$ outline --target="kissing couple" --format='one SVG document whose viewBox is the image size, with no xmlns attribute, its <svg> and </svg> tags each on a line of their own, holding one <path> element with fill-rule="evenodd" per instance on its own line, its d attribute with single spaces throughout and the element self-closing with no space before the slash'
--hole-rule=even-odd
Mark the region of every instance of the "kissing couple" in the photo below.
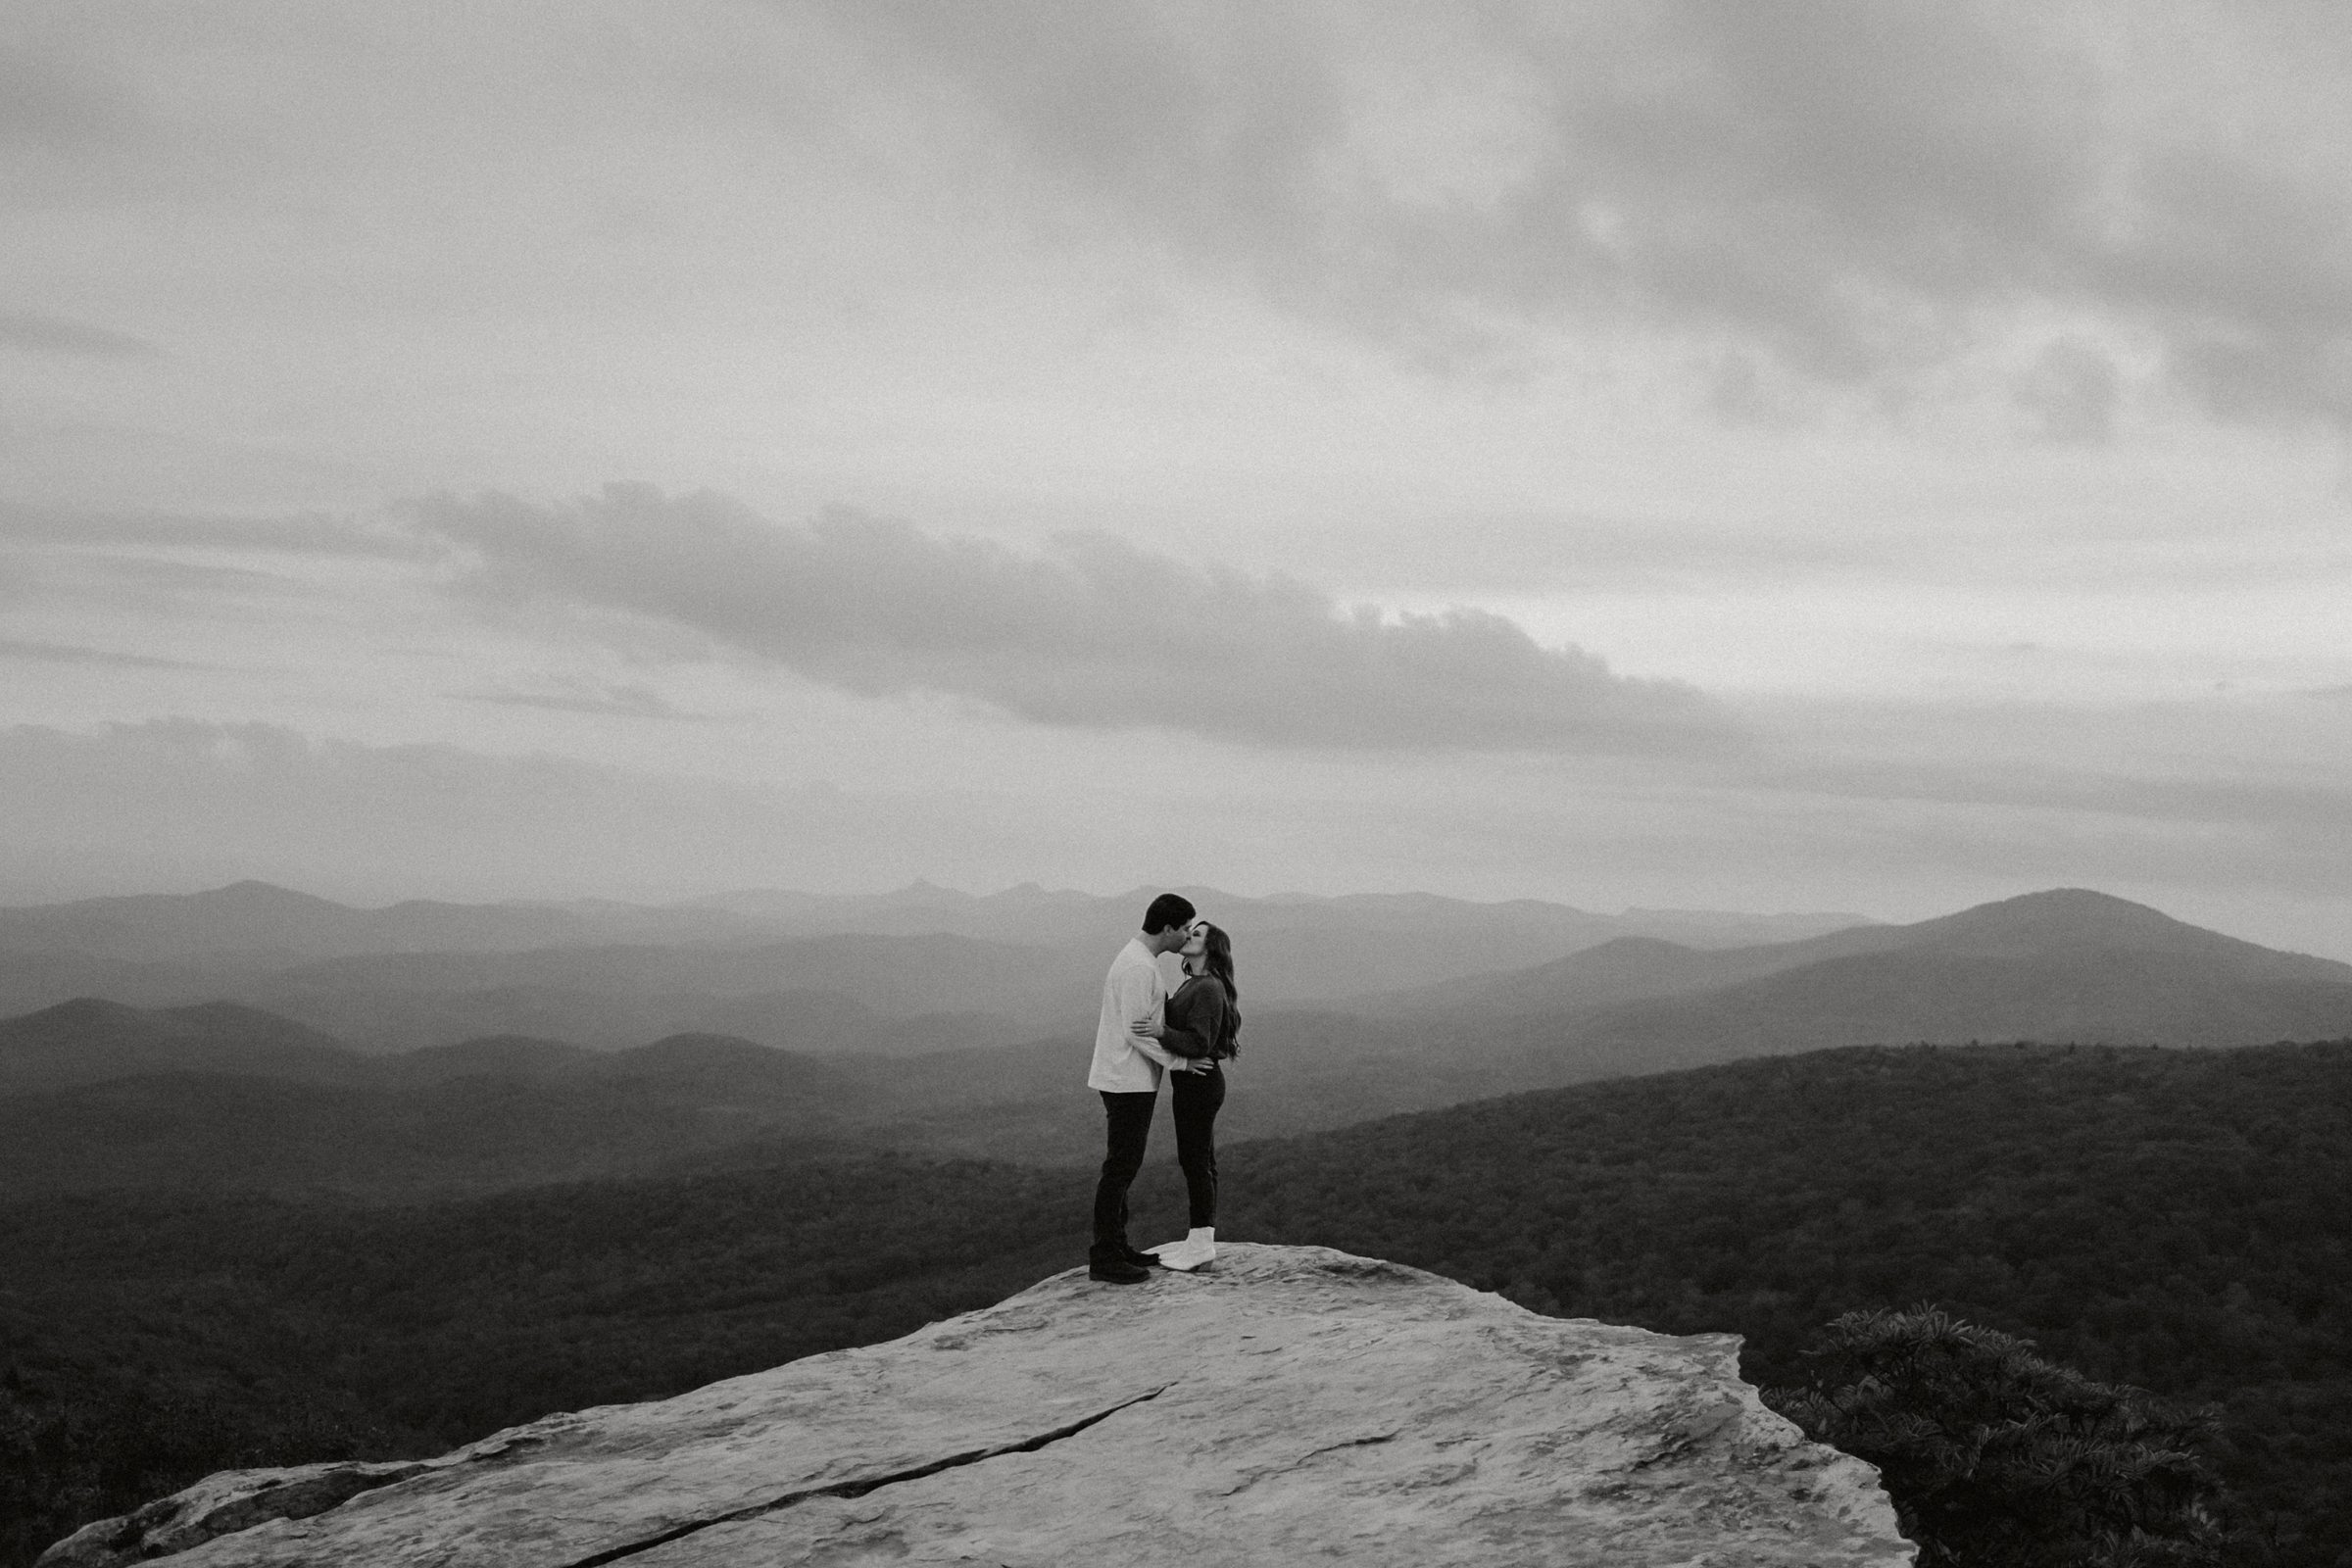
<svg viewBox="0 0 2352 1568">
<path fill-rule="evenodd" d="M 1218 1188 L 1212 1126 L 1227 1092 L 1221 1062 L 1238 1054 L 1239 1014 L 1230 941 L 1225 931 L 1198 917 L 1194 905 L 1180 895 L 1164 892 L 1150 903 L 1140 932 L 1116 955 L 1104 981 L 1089 1086 L 1100 1093 L 1106 1117 L 1106 1151 L 1095 1198 L 1089 1274 L 1093 1280 L 1124 1285 L 1145 1281 L 1153 1266 L 1191 1272 L 1212 1262 Z M 1128 1191 L 1144 1160 L 1162 1073 L 1170 1078 L 1178 1155 L 1187 1188 L 1191 1227 L 1185 1239 L 1139 1252 L 1127 1241 Z M 1180 954 L 1187 978 L 1172 996 L 1156 959 L 1169 953 Z"/>
</svg>

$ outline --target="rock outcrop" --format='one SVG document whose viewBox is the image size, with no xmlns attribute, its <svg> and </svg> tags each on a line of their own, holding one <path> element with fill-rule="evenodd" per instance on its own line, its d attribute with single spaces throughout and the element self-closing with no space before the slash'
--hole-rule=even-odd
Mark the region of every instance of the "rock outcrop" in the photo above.
<svg viewBox="0 0 2352 1568">
<path fill-rule="evenodd" d="M 1079 1564 L 1558 1564 L 1886 1568 L 1914 1561 L 1872 1469 L 1807 1441 L 1738 1378 L 1735 1337 L 1673 1338 L 1592 1321 L 1550 1319 L 1421 1271 L 1321 1249 L 1226 1246 L 1212 1271 L 1115 1288 L 1065 1272 L 999 1304 L 878 1346 L 828 1353 L 660 1401 L 550 1416 L 432 1461 L 230 1473 L 69 1539 L 41 1560 L 49 1568 L 173 1556 L 175 1568 L 266 1565 L 527 1568 L 707 1568 L 796 1563 Z"/>
</svg>

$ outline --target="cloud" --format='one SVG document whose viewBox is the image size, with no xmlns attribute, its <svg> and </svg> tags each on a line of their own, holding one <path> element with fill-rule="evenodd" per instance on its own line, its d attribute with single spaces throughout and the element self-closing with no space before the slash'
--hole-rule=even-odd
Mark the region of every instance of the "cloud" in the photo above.
<svg viewBox="0 0 2352 1568">
<path fill-rule="evenodd" d="M 980 788 L 902 777 L 885 784 L 758 781 L 694 776 L 681 768 L 614 766 L 545 754 L 502 755 L 455 744 L 376 745 L 263 723 L 219 723 L 179 717 L 94 726 L 0 725 L 0 801 L 7 801 L 9 832 L 0 835 L 0 903 L 219 886 L 250 876 L 370 905 L 405 898 L 603 897 L 666 899 L 757 886 L 873 892 L 924 877 L 953 886 L 994 890 L 1028 878 L 1103 889 L 1243 881 L 1267 890 L 1326 862 L 1347 867 L 1338 889 L 1416 884 L 1408 865 L 1430 821 L 1426 802 L 1360 797 L 1361 813 L 1265 789 L 1224 796 L 1194 774 L 1159 768 L 1140 806 L 1132 782 L 1079 771 L 999 778 Z M 1231 825 L 1216 834 L 1170 831 L 1180 809 Z M 1449 819 L 1437 853 L 1455 866 L 1460 846 Z M 1347 769 L 1348 781 L 1379 780 L 1378 769 Z"/>
<path fill-rule="evenodd" d="M 94 359 L 130 360 L 156 358 L 163 352 L 149 341 L 115 330 L 67 318 L 18 312 L 0 312 L 0 347 L 34 353 Z"/>
<path fill-rule="evenodd" d="M 2075 337 L 2050 342 L 2013 383 L 2015 401 L 2033 421 L 2040 437 L 2051 442 L 2093 444 L 2108 441 L 2114 434 L 2121 394 L 2120 375 L 2113 358 L 2094 345 Z"/>
<path fill-rule="evenodd" d="M 183 669 L 216 669 L 221 666 L 195 663 L 176 660 L 131 655 L 84 647 L 0 637 L 0 660 L 127 668 Z"/>
<path fill-rule="evenodd" d="M 2261 833 L 2303 854 L 2327 845 L 2330 862 L 2347 859 L 2336 846 L 2342 823 L 2352 818 L 2352 789 L 2296 782 L 2207 777 L 2168 777 L 2123 770 L 2005 763 L 2001 765 L 1888 761 L 1819 765 L 1757 774 L 1753 783 L 1773 791 L 1926 806 L 1981 807 L 2057 815 L 2079 820 L 2188 825 Z M 2194 722 L 2183 713 L 2173 715 L 2177 723 Z"/>
<path fill-rule="evenodd" d="M 64 8 L 52 8 L 51 27 L 31 14 L 12 14 L 12 38 L 0 47 L 0 145 L 16 150 L 53 150 L 105 141 L 119 136 L 133 120 L 122 85 L 89 56 L 90 29 L 86 17 L 74 18 Z"/>
<path fill-rule="evenodd" d="M 451 693 L 456 700 L 502 706 L 533 708 L 557 711 L 675 721 L 709 722 L 715 716 L 681 710 L 660 694 L 647 687 L 561 677 L 556 683 L 562 690 L 551 692 L 497 691 Z"/>
<path fill-rule="evenodd" d="M 989 143 L 1105 215 L 1257 284 L 1285 305 L 1426 351 L 1517 351 L 1531 327 L 1639 333 L 1685 343 L 1694 355 L 1819 385 L 1900 387 L 1983 358 L 2030 366 L 2041 348 L 2091 334 L 2145 348 L 2175 387 L 2222 417 L 2352 423 L 2352 168 L 2331 153 L 2349 134 L 2340 20 L 2275 7 L 2180 1 L 2125 13 L 2086 0 L 2044 6 L 1919 0 L 1623 0 L 1572 7 L 1279 4 L 1243 9 L 1159 7 L 1143 0 L 1043 0 L 979 8 L 839 0 L 823 10 L 886 68 L 946 87 Z M 2100 391 L 2075 374 L 2070 414 L 2027 388 L 2062 439 L 2095 431 Z"/>
<path fill-rule="evenodd" d="M 0 844 L 0 888 L 38 897 L 217 885 L 249 876 L 368 899 L 431 892 L 473 898 L 582 894 L 683 893 L 767 881 L 854 887 L 956 864 L 990 829 L 955 797 L 895 799 L 841 791 L 733 784 L 612 767 L 543 755 L 501 757 L 451 745 L 375 745 L 308 735 L 279 725 L 167 718 L 72 730 L 36 725 L 0 726 L 0 798 L 9 801 L 10 832 Z"/>
<path fill-rule="evenodd" d="M 238 551 L 398 560 L 418 558 L 422 551 L 413 534 L 367 519 L 317 513 L 270 516 L 176 514 L 151 512 L 114 512 L 35 506 L 0 500 L 0 542 L 81 548 L 159 546 L 210 551 Z"/>
<path fill-rule="evenodd" d="M 1611 753 L 1721 748 L 1734 738 L 1725 710 L 1678 682 L 1624 678 L 1579 648 L 1542 648 L 1510 620 L 1471 609 L 1389 618 L 1370 609 L 1344 610 L 1301 582 L 1176 562 L 1100 536 L 1066 537 L 1053 555 L 1025 555 L 981 539 L 929 536 L 909 525 L 835 511 L 805 526 L 780 526 L 720 496 L 666 497 L 647 486 L 621 485 L 567 507 L 541 507 L 504 496 L 428 498 L 406 509 L 416 527 L 471 555 L 470 591 L 504 599 L 551 599 L 680 626 L 825 684 L 870 697 L 926 691 L 973 699 L 1039 723 L 1089 728 L 1161 726 L 1256 746 Z"/>
<path fill-rule="evenodd" d="M 175 718 L 83 729 L 0 726 L 0 788 L 12 829 L 0 839 L 0 902 L 217 885 L 252 876 L 368 903 L 407 897 L 666 897 L 757 885 L 870 891 L 921 877 L 982 891 L 1025 880 L 1107 890 L 1151 883 L 1335 892 L 1422 889 L 1472 898 L 1560 898 L 1589 907 L 1852 908 L 1911 919 L 2044 886 L 2095 886 L 2276 945 L 2352 956 L 2352 843 L 2342 833 L 2341 767 L 2307 789 L 2278 769 L 2237 791 L 2173 782 L 2127 760 L 2019 768 L 2019 782 L 1962 757 L 1902 771 L 1723 767 L 1710 782 L 1683 761 L 1203 756 L 1197 766 L 1018 770 L 954 785 L 914 764 L 885 784 L 754 783 L 683 776 L 676 731 L 653 736 L 656 771 L 441 745 L 371 745 L 282 728 Z M 2146 727 L 2178 730 L 2183 714 L 2147 714 Z M 1148 751 L 1094 737 L 1095 753 Z M 1980 750 L 1974 735 L 1950 737 L 1951 751 Z"/>
</svg>

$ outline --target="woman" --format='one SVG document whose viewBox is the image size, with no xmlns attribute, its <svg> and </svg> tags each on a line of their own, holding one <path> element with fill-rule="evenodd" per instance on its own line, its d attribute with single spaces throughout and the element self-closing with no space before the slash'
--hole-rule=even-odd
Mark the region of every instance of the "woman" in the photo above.
<svg viewBox="0 0 2352 1568">
<path fill-rule="evenodd" d="M 1203 1267 L 1213 1259 L 1218 1184 L 1213 1140 L 1214 1120 L 1227 1089 L 1221 1062 L 1238 1054 L 1239 1012 L 1230 939 L 1222 929 L 1200 920 L 1180 952 L 1189 978 L 1164 1006 L 1164 1022 L 1146 1021 L 1138 1031 L 1157 1039 L 1170 1054 L 1190 1059 L 1189 1069 L 1170 1072 L 1179 1162 L 1187 1184 L 1191 1230 L 1183 1241 L 1151 1249 L 1165 1267 L 1186 1272 Z"/>
</svg>

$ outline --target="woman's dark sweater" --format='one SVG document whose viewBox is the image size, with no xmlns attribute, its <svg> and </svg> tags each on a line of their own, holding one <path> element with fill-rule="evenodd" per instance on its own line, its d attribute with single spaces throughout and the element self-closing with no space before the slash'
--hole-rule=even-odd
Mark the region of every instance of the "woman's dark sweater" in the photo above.
<svg viewBox="0 0 2352 1568">
<path fill-rule="evenodd" d="M 1163 1046 L 1170 1054 L 1190 1058 L 1208 1057 L 1219 1058 L 1237 1055 L 1238 1008 L 1223 983 L 1211 975 L 1196 975 L 1190 978 L 1165 1004 Z"/>
</svg>

